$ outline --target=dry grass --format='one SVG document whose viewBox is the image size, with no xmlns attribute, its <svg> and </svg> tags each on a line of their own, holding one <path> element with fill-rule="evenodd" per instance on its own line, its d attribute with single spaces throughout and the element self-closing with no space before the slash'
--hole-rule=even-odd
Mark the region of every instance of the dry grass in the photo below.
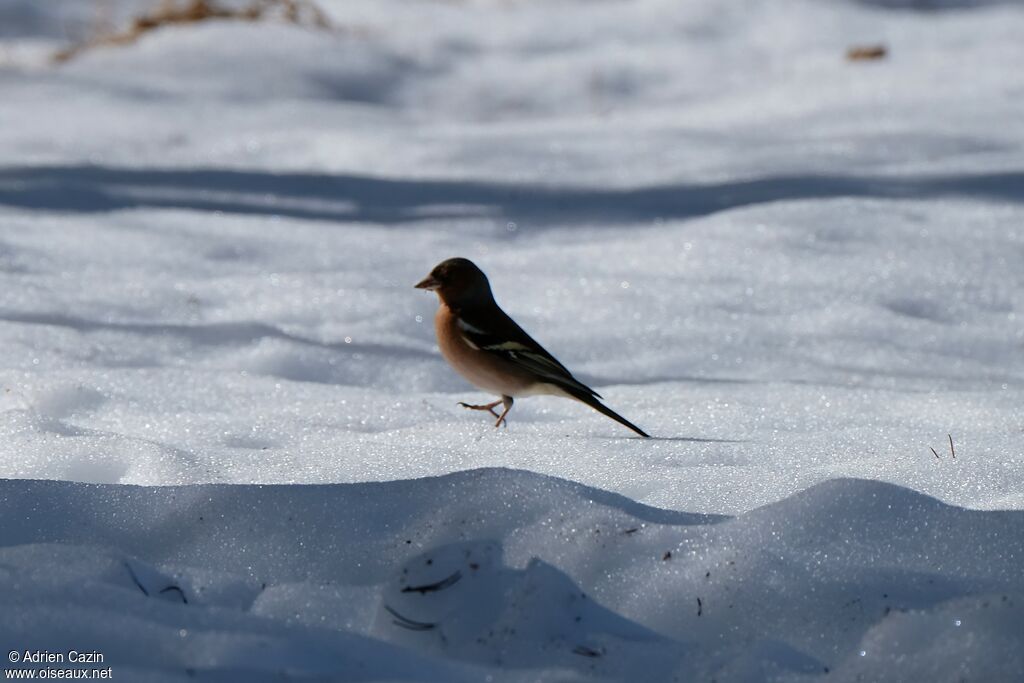
<svg viewBox="0 0 1024 683">
<path fill-rule="evenodd" d="M 225 7 L 216 0 L 164 0 L 151 12 L 134 18 L 126 29 L 118 30 L 110 28 L 97 33 L 94 38 L 74 46 L 59 51 L 52 58 L 57 63 L 67 62 L 85 51 L 104 46 L 120 46 L 132 44 L 149 32 L 168 26 L 190 24 L 211 20 L 238 20 L 251 22 L 276 19 L 289 23 L 329 30 L 335 29 L 324 12 L 310 0 L 253 0 L 250 4 L 236 8 Z"/>
<path fill-rule="evenodd" d="M 949 447 L 951 455 L 954 460 L 956 459 L 956 453 L 953 440 L 951 434 L 946 434 L 949 442 Z M 934 447 L 929 446 L 930 450 L 934 455 L 936 459 L 940 459 L 939 454 Z"/>
</svg>

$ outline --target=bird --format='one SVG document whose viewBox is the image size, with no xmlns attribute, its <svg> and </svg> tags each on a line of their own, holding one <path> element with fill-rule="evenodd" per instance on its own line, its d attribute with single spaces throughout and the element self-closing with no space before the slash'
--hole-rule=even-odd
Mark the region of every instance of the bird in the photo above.
<svg viewBox="0 0 1024 683">
<path fill-rule="evenodd" d="M 414 287 L 437 293 L 440 305 L 435 316 L 435 329 L 441 354 L 455 370 L 477 388 L 502 397 L 492 403 L 477 405 L 460 402 L 460 406 L 473 410 L 488 411 L 496 418 L 495 427 L 505 424 L 515 398 L 532 395 L 554 395 L 577 400 L 618 422 L 642 437 L 649 438 L 647 433 L 602 403 L 599 394 L 575 378 L 570 371 L 521 328 L 495 301 L 488 278 L 478 266 L 466 258 L 456 257 L 439 263 Z M 498 405 L 504 406 L 501 413 L 494 411 Z"/>
</svg>

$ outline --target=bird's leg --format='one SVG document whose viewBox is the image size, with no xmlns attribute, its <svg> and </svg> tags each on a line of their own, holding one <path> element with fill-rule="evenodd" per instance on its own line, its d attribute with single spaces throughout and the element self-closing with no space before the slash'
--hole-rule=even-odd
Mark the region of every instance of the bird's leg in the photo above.
<svg viewBox="0 0 1024 683">
<path fill-rule="evenodd" d="M 512 407 L 514 401 L 511 396 L 503 396 L 501 402 L 504 406 L 504 410 L 498 418 L 497 422 L 495 423 L 495 427 L 504 424 L 507 428 L 507 422 L 506 417 Z"/>
<path fill-rule="evenodd" d="M 493 409 L 503 401 L 499 400 L 488 404 L 480 405 L 473 405 L 462 402 L 459 402 L 458 405 L 471 410 L 485 410 L 491 413 L 495 417 L 499 417 L 498 413 Z"/>
</svg>

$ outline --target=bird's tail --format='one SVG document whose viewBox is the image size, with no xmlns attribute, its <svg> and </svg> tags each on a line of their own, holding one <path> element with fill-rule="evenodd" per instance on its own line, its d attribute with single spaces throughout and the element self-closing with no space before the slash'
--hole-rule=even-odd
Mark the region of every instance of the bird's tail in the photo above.
<svg viewBox="0 0 1024 683">
<path fill-rule="evenodd" d="M 566 389 L 573 397 L 589 406 L 633 431 L 642 437 L 648 438 L 651 436 L 599 401 L 595 396 L 576 390 L 571 391 Z"/>
</svg>

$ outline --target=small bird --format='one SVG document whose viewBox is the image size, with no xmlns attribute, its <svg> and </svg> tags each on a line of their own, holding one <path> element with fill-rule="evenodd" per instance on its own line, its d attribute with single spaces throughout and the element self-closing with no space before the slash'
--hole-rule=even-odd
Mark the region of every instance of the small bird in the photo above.
<svg viewBox="0 0 1024 683">
<path fill-rule="evenodd" d="M 479 389 L 502 396 L 500 400 L 484 405 L 458 404 L 468 409 L 489 411 L 497 420 L 495 427 L 504 423 L 516 397 L 547 394 L 577 399 L 644 437 L 650 436 L 599 401 L 600 395 L 573 377 L 571 373 L 506 314 L 494 300 L 487 277 L 474 263 L 464 258 L 451 258 L 440 263 L 414 287 L 436 292 L 441 302 L 434 321 L 441 353 L 453 368 Z M 500 403 L 504 409 L 499 416 L 495 409 Z"/>
</svg>

